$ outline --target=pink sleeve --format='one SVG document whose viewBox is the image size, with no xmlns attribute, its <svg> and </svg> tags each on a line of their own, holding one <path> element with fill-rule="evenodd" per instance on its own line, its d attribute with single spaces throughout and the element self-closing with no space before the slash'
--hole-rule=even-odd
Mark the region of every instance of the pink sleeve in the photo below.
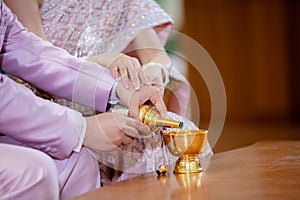
<svg viewBox="0 0 300 200">
<path fill-rule="evenodd" d="M 70 109 L 40 98 L 36 96 L 27 88 L 22 85 L 16 83 L 7 77 L 6 75 L 0 74 L 0 124 L 0 132 L 26 145 L 40 150 L 56 158 L 61 159 L 68 157 L 78 142 L 79 135 L 84 127 L 84 119 L 80 113 Z"/>
</svg>

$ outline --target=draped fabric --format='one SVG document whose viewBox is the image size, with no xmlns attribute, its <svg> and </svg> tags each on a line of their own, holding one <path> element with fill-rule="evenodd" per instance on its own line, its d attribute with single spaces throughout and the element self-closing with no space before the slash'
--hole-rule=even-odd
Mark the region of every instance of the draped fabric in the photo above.
<svg viewBox="0 0 300 200">
<path fill-rule="evenodd" d="M 136 36 L 140 31 L 154 27 L 156 32 L 163 46 L 166 42 L 173 23 L 171 18 L 155 1 L 149 0 L 120 0 L 116 1 L 112 0 L 43 0 L 40 10 L 44 29 L 48 40 L 55 45 L 65 49 L 71 54 L 79 57 L 86 56 L 91 56 L 106 52 L 123 52 L 127 46 Z M 154 171 L 160 165 L 164 164 L 169 165 L 174 162 L 174 157 L 168 152 L 162 138 L 162 134 L 159 133 L 147 138 L 139 138 L 134 140 L 130 145 L 124 146 L 121 150 L 113 152 L 100 154 L 95 155 L 100 163 L 102 182 L 103 185 L 122 180 L 147 172 Z M 176 80 L 183 81 L 182 77 L 174 69 L 170 76 Z M 186 129 L 193 129 L 198 128 L 185 118 Z M 207 151 L 201 155 L 207 159 L 212 153 L 210 146 L 207 144 Z M 181 99 L 187 98 L 189 90 L 185 87 L 181 97 L 177 97 Z M 168 117 L 184 119 L 169 111 Z M 185 102 L 186 107 L 188 102 Z"/>
<path fill-rule="evenodd" d="M 43 24 L 48 40 L 55 45 L 64 48 L 72 54 L 78 56 L 90 56 L 106 52 L 122 52 L 131 41 L 135 38 L 139 31 L 152 27 L 156 27 L 157 34 L 159 35 L 162 43 L 166 42 L 172 24 L 172 20 L 168 14 L 157 4 L 151 0 L 117 0 L 119 1 L 110 0 L 44 0 L 40 10 Z"/>
</svg>

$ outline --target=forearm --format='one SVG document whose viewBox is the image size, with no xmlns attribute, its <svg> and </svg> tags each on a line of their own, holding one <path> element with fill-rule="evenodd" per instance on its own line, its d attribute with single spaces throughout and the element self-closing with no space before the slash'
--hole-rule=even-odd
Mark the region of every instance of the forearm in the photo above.
<svg viewBox="0 0 300 200">
<path fill-rule="evenodd" d="M 1 112 L 0 117 L 0 132 L 26 145 L 40 150 L 58 159 L 64 159 L 73 151 L 79 140 L 79 136 L 84 128 L 84 119 L 81 114 L 75 111 L 35 96 L 31 91 L 22 85 L 17 84 L 6 76 L 0 74 L 0 108 Z"/>
<path fill-rule="evenodd" d="M 4 0 L 5 3 L 12 11 L 18 18 L 18 19 L 28 30 L 28 31 L 32 32 L 38 36 L 45 40 L 47 40 L 42 23 L 40 12 L 40 2 L 43 0 Z"/>
<path fill-rule="evenodd" d="M 155 62 L 163 64 L 169 71 L 171 68 L 171 60 L 161 43 L 154 29 L 148 29 L 141 31 L 137 36 L 130 44 L 129 48 L 127 50 L 130 52 L 134 52 L 137 57 L 140 61 L 142 65 L 144 65 L 150 62 Z"/>
<path fill-rule="evenodd" d="M 143 70 L 151 83 L 159 87 L 162 94 L 164 90 L 163 87 L 168 83 L 169 77 L 169 73 L 171 70 L 171 60 L 161 43 L 154 29 L 147 29 L 140 32 L 137 36 L 130 44 L 127 50 L 133 56 L 137 57 L 141 64 Z"/>
</svg>

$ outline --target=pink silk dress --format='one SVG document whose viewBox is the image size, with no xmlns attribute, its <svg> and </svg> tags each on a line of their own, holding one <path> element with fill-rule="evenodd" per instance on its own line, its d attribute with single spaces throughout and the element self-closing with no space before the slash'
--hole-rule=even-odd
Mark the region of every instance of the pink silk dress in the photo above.
<svg viewBox="0 0 300 200">
<path fill-rule="evenodd" d="M 63 48 L 73 55 L 80 57 L 85 56 L 91 56 L 105 52 L 123 52 L 127 46 L 136 36 L 140 31 L 154 27 L 163 45 L 165 44 L 172 26 L 173 21 L 169 15 L 153 0 L 87 0 L 83 1 L 73 0 L 44 0 L 40 8 L 43 26 L 48 40 L 55 45 Z M 174 164 L 174 159 L 167 150 L 163 142 L 161 134 L 157 134 L 151 137 L 135 139 L 131 144 L 122 148 L 122 150 L 105 154 L 99 154 L 95 155 L 99 159 L 102 179 L 102 184 L 105 185 L 113 181 L 123 180 L 136 175 L 156 170 L 159 165 L 165 164 L 169 165 Z M 198 128 L 187 120 L 173 113 L 168 113 L 169 118 L 178 118 L 186 123 L 185 129 L 193 129 Z M 188 106 L 189 88 L 183 87 L 183 94 L 179 95 L 179 99 L 183 100 L 183 106 Z M 183 82 L 182 78 L 176 70 L 172 70 L 170 77 L 179 82 Z M 209 157 L 212 153 L 210 146 L 207 144 L 207 150 L 200 156 L 202 160 Z"/>
</svg>

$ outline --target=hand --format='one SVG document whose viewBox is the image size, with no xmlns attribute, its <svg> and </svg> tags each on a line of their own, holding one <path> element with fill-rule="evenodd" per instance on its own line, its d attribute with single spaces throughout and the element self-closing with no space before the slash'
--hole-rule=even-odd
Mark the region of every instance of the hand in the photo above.
<svg viewBox="0 0 300 200">
<path fill-rule="evenodd" d="M 165 117 L 167 112 L 160 90 L 157 87 L 153 86 L 142 86 L 140 90 L 135 90 L 131 87 L 127 91 L 122 84 L 117 84 L 116 91 L 120 99 L 120 103 L 124 105 L 129 108 L 129 115 L 134 118 L 138 120 L 139 120 L 139 106 L 144 104 L 145 102 L 149 100 L 156 108 L 162 117 Z"/>
<path fill-rule="evenodd" d="M 149 82 L 147 78 L 144 74 L 141 68 L 141 66 L 139 62 L 136 58 L 131 57 L 121 53 L 104 53 L 102 54 L 97 55 L 87 58 L 89 59 L 86 60 L 95 62 L 105 67 L 109 68 L 114 78 L 117 79 L 120 77 L 122 82 L 125 87 L 125 88 L 129 88 L 130 81 L 135 89 L 138 90 L 140 87 L 141 83 L 146 85 L 150 83 Z"/>
<path fill-rule="evenodd" d="M 164 87 L 163 75 L 163 71 L 161 67 L 154 65 L 150 65 L 152 66 L 147 67 L 144 69 L 143 70 L 151 85 L 157 87 L 160 91 L 160 92 L 163 97 L 164 91 Z"/>
<path fill-rule="evenodd" d="M 84 146 L 96 152 L 110 151 L 115 149 L 119 146 L 131 143 L 133 139 L 139 135 L 139 131 L 143 133 L 147 133 L 150 131 L 149 127 L 134 119 L 121 114 L 113 113 L 104 113 L 86 118 L 87 122 L 87 129 L 85 138 L 83 142 Z"/>
</svg>

